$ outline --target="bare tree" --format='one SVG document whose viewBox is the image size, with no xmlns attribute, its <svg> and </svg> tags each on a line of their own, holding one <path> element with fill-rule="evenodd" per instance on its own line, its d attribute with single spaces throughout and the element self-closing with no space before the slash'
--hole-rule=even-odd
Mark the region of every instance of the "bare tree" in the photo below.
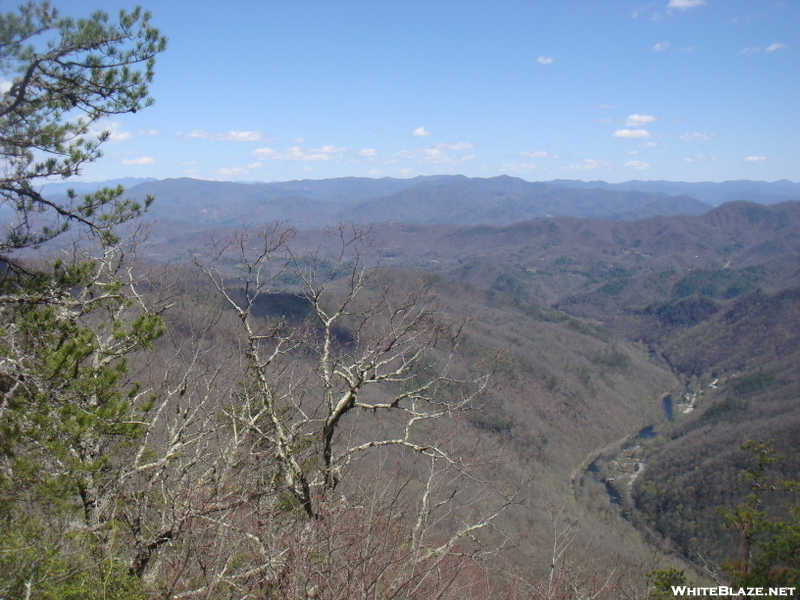
<svg viewBox="0 0 800 600">
<path fill-rule="evenodd" d="M 511 487 L 498 485 L 489 475 L 492 465 L 475 447 L 464 448 L 449 416 L 470 406 L 487 387 L 487 375 L 470 376 L 453 360 L 464 323 L 446 317 L 433 294 L 422 285 L 383 281 L 371 260 L 366 231 L 342 228 L 327 233 L 336 243 L 303 253 L 289 246 L 295 232 L 276 226 L 235 233 L 224 241 L 214 240 L 194 261 L 227 304 L 213 335 L 224 336 L 225 350 L 204 342 L 212 328 L 199 332 L 191 362 L 197 369 L 161 397 L 160 426 L 151 427 L 127 479 L 139 478 L 139 497 L 158 497 L 159 506 L 131 501 L 126 519 L 138 537 L 137 571 L 171 597 L 247 597 L 250 593 L 283 598 L 421 598 L 463 596 L 465 582 L 456 575 L 479 570 L 480 558 L 497 550 L 505 539 L 493 529 L 498 515 L 512 504 Z M 141 493 L 148 486 L 160 494 Z M 146 522 L 151 537 L 142 534 Z"/>
<path fill-rule="evenodd" d="M 442 318 L 432 293 L 419 285 L 401 291 L 381 284 L 368 260 L 366 232 L 342 227 L 334 231 L 336 249 L 333 257 L 297 253 L 286 245 L 293 232 L 278 227 L 239 232 L 223 243 L 213 242 L 208 262 L 196 261 L 239 317 L 245 335 L 251 379 L 240 389 L 239 400 L 248 411 L 241 421 L 270 443 L 283 486 L 310 517 L 318 517 L 318 504 L 337 484 L 344 468 L 369 449 L 389 445 L 402 447 L 458 465 L 457 460 L 418 434 L 427 424 L 468 406 L 487 386 L 487 376 L 456 377 L 451 357 L 464 323 Z M 345 421 L 350 415 L 379 412 L 399 418 L 393 436 L 376 438 L 363 431 L 362 439 L 345 443 L 342 434 Z M 286 314 L 261 315 L 258 308 L 278 296 L 294 305 L 304 318 L 289 324 Z M 225 275 L 234 263 L 240 273 L 241 283 Z"/>
<path fill-rule="evenodd" d="M 458 355 L 465 322 L 448 317 L 440 300 L 424 285 L 375 265 L 366 231 L 338 227 L 312 251 L 298 251 L 295 232 L 275 225 L 213 241 L 194 259 L 206 286 L 176 282 L 176 275 L 151 276 L 135 261 L 138 237 L 103 246 L 90 263 L 76 259 L 59 269 L 81 278 L 32 312 L 23 310 L 4 335 L 2 418 L 23 425 L 27 456 L 39 456 L 43 473 L 54 481 L 66 472 L 77 487 L 60 498 L 74 508 L 60 516 L 43 508 L 48 499 L 25 499 L 51 524 L 48 547 L 61 547 L 78 556 L 74 540 L 91 540 L 92 556 L 75 559 L 73 569 L 102 573 L 112 563 L 119 581 L 165 598 L 406 598 L 601 597 L 613 595 L 612 573 L 572 559 L 574 524 L 563 511 L 551 510 L 552 541 L 550 570 L 538 581 L 530 581 L 502 563 L 502 550 L 516 546 L 501 526 L 501 514 L 516 504 L 516 486 L 500 482 L 493 456 L 475 442 L 474 431 L 457 416 L 475 405 L 489 385 L 486 373 L 473 375 Z M 40 405 L 53 424 L 68 404 L 72 420 L 45 442 L 34 426 L 45 413 L 20 414 L 20 401 L 47 395 L 52 401 Z M 33 591 L 44 586 L 45 569 L 32 569 L 21 582 Z M 53 340 L 40 336 L 42 314 L 50 315 Z M 39 344 L 40 353 L 17 351 L 25 344 Z M 10 455 L 3 455 L 5 469 L 12 469 Z M 57 370 L 45 368 L 57 357 Z"/>
</svg>

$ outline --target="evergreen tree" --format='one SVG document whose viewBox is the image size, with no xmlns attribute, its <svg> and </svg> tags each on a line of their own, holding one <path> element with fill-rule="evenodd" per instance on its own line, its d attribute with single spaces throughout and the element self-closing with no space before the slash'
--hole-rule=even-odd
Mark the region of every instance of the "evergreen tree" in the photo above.
<svg viewBox="0 0 800 600">
<path fill-rule="evenodd" d="M 105 13 L 97 11 L 88 19 L 62 18 L 48 2 L 28 2 L 12 13 L 0 14 L 0 77 L 12 84 L 0 99 L 0 151 L 4 164 L 3 176 L 0 180 L 0 202 L 5 210 L 11 209 L 13 217 L 7 224 L 5 236 L 0 241 L 0 256 L 16 249 L 40 245 L 58 235 L 74 224 L 79 224 L 98 234 L 113 237 L 116 226 L 141 212 L 142 205 L 123 198 L 123 190 L 107 188 L 80 198 L 72 192 L 63 203 L 44 198 L 40 185 L 55 178 L 64 179 L 80 174 L 82 166 L 101 157 L 100 145 L 110 137 L 108 131 L 92 136 L 92 130 L 100 120 L 111 115 L 136 112 L 152 103 L 147 87 L 152 78 L 155 56 L 166 47 L 166 39 L 150 23 L 150 14 L 138 8 L 129 13 L 122 11 L 116 23 Z"/>
<path fill-rule="evenodd" d="M 0 154 L 5 167 L 0 182 L 0 206 L 6 226 L 0 240 L 0 540 L 0 597 L 85 598 L 137 597 L 138 584 L 116 550 L 113 485 L 114 458 L 145 426 L 149 398 L 137 385 L 126 380 L 128 354 L 147 348 L 163 331 L 161 316 L 137 300 L 136 278 L 124 257 L 138 241 L 137 234 L 121 239 L 119 226 L 142 213 L 151 199 L 142 204 L 124 198 L 122 188 L 106 189 L 80 197 L 71 191 L 62 202 L 45 197 L 40 189 L 46 181 L 78 175 L 85 164 L 98 159 L 109 132 L 91 135 L 103 117 L 137 111 L 153 102 L 147 94 L 156 55 L 164 49 L 167 40 L 149 23 L 150 15 L 138 8 L 112 21 L 106 13 L 96 12 L 87 19 L 62 18 L 50 4 L 29 2 L 14 12 L 0 14 L 0 77 L 11 84 L 0 98 Z M 19 249 L 36 249 L 71 227 L 83 238 L 69 258 L 47 266 L 40 258 L 19 259 Z"/>
<path fill-rule="evenodd" d="M 762 587 L 775 586 L 800 587 L 800 505 L 795 501 L 785 506 L 786 514 L 783 518 L 771 516 L 765 501 L 768 494 L 800 491 L 800 482 L 793 480 L 773 480 L 768 470 L 768 466 L 782 460 L 771 443 L 758 440 L 751 440 L 739 447 L 752 454 L 752 466 L 745 471 L 744 476 L 749 483 L 751 492 L 740 505 L 736 506 L 732 511 L 720 510 L 727 526 L 741 533 L 741 550 L 738 560 L 726 565 L 726 570 L 736 586 Z"/>
</svg>

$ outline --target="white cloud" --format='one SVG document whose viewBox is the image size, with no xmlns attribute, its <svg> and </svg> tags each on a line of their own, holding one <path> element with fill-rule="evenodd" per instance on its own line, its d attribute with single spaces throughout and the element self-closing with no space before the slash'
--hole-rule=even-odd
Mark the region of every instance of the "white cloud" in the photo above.
<svg viewBox="0 0 800 600">
<path fill-rule="evenodd" d="M 529 152 L 523 151 L 519 153 L 522 156 L 534 158 L 538 158 L 547 157 L 548 155 L 547 151 L 543 151 Z"/>
<path fill-rule="evenodd" d="M 705 0 L 671 0 L 666 8 L 675 8 L 680 10 L 684 10 L 706 4 L 705 3 Z"/>
<path fill-rule="evenodd" d="M 659 119 L 655 116 L 634 114 L 627 117 L 626 126 L 631 127 L 639 127 L 648 123 L 657 121 Z"/>
<path fill-rule="evenodd" d="M 329 161 L 341 158 L 347 148 L 331 146 L 326 146 L 306 152 L 298 146 L 294 146 L 280 152 L 268 147 L 257 148 L 253 153 L 253 156 L 259 159 L 268 160 L 281 160 L 306 162 L 321 161 Z"/>
<path fill-rule="evenodd" d="M 373 148 L 369 148 L 367 149 L 363 149 L 359 151 L 358 150 L 358 155 L 366 157 L 371 156 L 376 156 L 377 154 L 377 150 Z"/>
<path fill-rule="evenodd" d="M 304 143 L 306 142 L 306 138 L 301 136 L 302 137 L 299 137 L 294 140 L 293 139 L 293 143 Z"/>
<path fill-rule="evenodd" d="M 236 167 L 231 168 L 221 168 L 216 171 L 221 175 L 239 175 L 246 174 L 249 172 L 247 169 Z"/>
<path fill-rule="evenodd" d="M 148 156 L 144 156 L 139 158 L 133 159 L 125 159 L 121 161 L 125 165 L 148 165 L 155 164 L 154 158 Z"/>
<path fill-rule="evenodd" d="M 752 162 L 758 162 L 767 161 L 766 157 L 762 156 L 750 156 L 745 158 L 745 161 Z"/>
<path fill-rule="evenodd" d="M 785 49 L 789 47 L 789 45 L 784 43 L 774 43 L 765 49 L 764 52 L 768 53 L 781 49 Z"/>
<path fill-rule="evenodd" d="M 665 50 L 670 46 L 669 42 L 659 42 L 654 45 L 652 49 L 653 51 L 660 52 Z"/>
<path fill-rule="evenodd" d="M 114 123 L 112 129 L 105 129 L 108 133 L 108 140 L 113 143 L 121 143 L 127 141 L 133 137 L 133 133 L 129 132 L 124 132 L 119 130 L 119 123 Z"/>
<path fill-rule="evenodd" d="M 605 160 L 585 159 L 582 164 L 575 164 L 562 167 L 562 170 L 592 170 L 597 168 L 601 166 L 606 166 L 610 164 L 610 161 Z"/>
<path fill-rule="evenodd" d="M 747 47 L 743 49 L 738 53 L 739 55 L 757 53 L 761 51 L 760 47 Z"/>
<path fill-rule="evenodd" d="M 472 149 L 475 147 L 471 143 L 467 142 L 457 142 L 459 143 L 447 144 L 443 143 L 436 146 L 437 148 L 441 148 L 460 151 Z"/>
<path fill-rule="evenodd" d="M 4 94 L 10 90 L 13 84 L 13 82 L 5 79 L 4 78 L 0 78 L 0 93 Z"/>
<path fill-rule="evenodd" d="M 512 164 L 506 164 L 501 166 L 500 169 L 501 172 L 527 172 L 532 171 L 537 169 L 537 166 L 535 164 L 527 163 L 514 163 Z"/>
<path fill-rule="evenodd" d="M 555 58 L 542 55 L 537 58 L 537 63 L 544 65 L 548 65 L 553 63 Z"/>
<path fill-rule="evenodd" d="M 417 150 L 406 150 L 395 153 L 392 158 L 401 159 L 408 159 L 431 164 L 458 164 L 470 161 L 476 158 L 475 154 L 456 155 L 448 154 L 439 147 Z"/>
<path fill-rule="evenodd" d="M 262 139 L 262 135 L 260 131 L 230 131 L 224 134 L 224 141 L 241 141 L 245 142 L 254 141 L 259 141 Z"/>
<path fill-rule="evenodd" d="M 108 134 L 108 141 L 114 143 L 121 143 L 129 140 L 135 137 L 149 137 L 159 135 L 158 129 L 142 130 L 138 130 L 134 132 L 120 130 L 123 125 L 119 122 L 115 122 L 108 119 L 100 119 L 91 125 L 88 134 L 95 136 L 99 136 L 106 133 Z"/>
<path fill-rule="evenodd" d="M 213 141 L 224 141 L 243 142 L 262 141 L 262 133 L 259 131 L 238 131 L 234 130 L 220 133 L 210 133 L 201 129 L 197 129 L 185 134 L 178 132 L 179 136 L 185 139 L 203 139 Z"/>
<path fill-rule="evenodd" d="M 271 159 L 280 160 L 280 153 L 273 149 L 268 147 L 261 147 L 263 148 L 258 148 L 253 152 L 253 156 L 262 159 Z"/>
<path fill-rule="evenodd" d="M 692 52 L 696 50 L 696 47 L 685 47 L 680 49 L 683 52 Z"/>
<path fill-rule="evenodd" d="M 651 165 L 649 163 L 636 160 L 626 162 L 622 167 L 628 169 L 640 170 L 644 170 L 649 169 Z"/>
<path fill-rule="evenodd" d="M 327 145 L 320 148 L 310 150 L 311 153 L 327 153 L 340 154 L 346 151 L 348 149 L 345 147 L 338 147 L 330 145 Z"/>
<path fill-rule="evenodd" d="M 473 154 L 454 154 L 447 151 L 463 152 L 474 148 L 473 144 L 469 142 L 458 142 L 454 143 L 442 143 L 422 149 L 414 150 L 402 150 L 392 155 L 392 159 L 385 164 L 395 162 L 399 159 L 413 160 L 424 163 L 433 164 L 461 164 L 475 159 L 477 157 Z"/>
<path fill-rule="evenodd" d="M 698 153 L 693 157 L 688 157 L 684 158 L 685 162 L 708 161 L 716 161 L 719 159 L 716 157 L 710 157 L 702 153 Z"/>
<path fill-rule="evenodd" d="M 433 135 L 429 132 L 423 127 L 419 127 L 412 132 L 412 135 L 414 136 L 421 137 L 429 136 Z"/>
<path fill-rule="evenodd" d="M 442 150 L 435 148 L 429 148 L 422 150 L 406 150 L 395 153 L 393 156 L 397 158 L 404 158 L 421 159 L 434 160 L 445 155 Z"/>
<path fill-rule="evenodd" d="M 627 139 L 648 138 L 652 135 L 647 131 L 643 129 L 637 129 L 633 130 L 629 129 L 617 129 L 612 135 L 612 137 L 623 139 Z"/>
<path fill-rule="evenodd" d="M 695 132 L 693 133 L 686 133 L 680 136 L 680 139 L 684 141 L 691 141 L 695 140 L 700 141 L 708 141 L 713 139 L 716 137 L 716 133 L 712 133 L 708 134 L 699 132 Z"/>
<path fill-rule="evenodd" d="M 645 148 L 653 148 L 658 147 L 659 144 L 657 142 L 651 141 L 653 142 L 648 142 L 640 146 L 640 147 Z"/>
<path fill-rule="evenodd" d="M 203 130 L 198 129 L 193 131 L 186 134 L 182 134 L 181 132 L 178 132 L 178 135 L 187 139 L 205 139 L 209 134 Z"/>
</svg>

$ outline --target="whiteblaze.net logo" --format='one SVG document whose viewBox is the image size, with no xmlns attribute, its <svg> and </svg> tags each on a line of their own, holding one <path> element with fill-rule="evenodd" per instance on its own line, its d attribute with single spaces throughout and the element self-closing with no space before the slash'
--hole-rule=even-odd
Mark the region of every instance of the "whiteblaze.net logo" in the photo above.
<svg viewBox="0 0 800 600">
<path fill-rule="evenodd" d="M 793 587 L 771 587 L 767 588 L 759 587 L 741 587 L 737 588 L 724 586 L 714 587 L 671 586 L 672 592 L 674 596 L 713 596 L 726 597 L 737 596 L 748 597 L 773 596 L 794 597 L 797 588 Z"/>
</svg>

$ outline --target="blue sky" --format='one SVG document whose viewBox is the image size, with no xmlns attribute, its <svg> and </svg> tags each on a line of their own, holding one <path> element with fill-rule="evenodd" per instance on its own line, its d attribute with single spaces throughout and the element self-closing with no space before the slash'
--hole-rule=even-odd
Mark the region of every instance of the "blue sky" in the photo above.
<svg viewBox="0 0 800 600">
<path fill-rule="evenodd" d="M 285 0 L 279 1 L 141 0 L 171 43 L 159 58 L 152 92 L 157 104 L 137 114 L 116 118 L 105 125 L 113 133 L 102 160 L 86 168 L 82 180 L 99 180 L 120 177 L 189 177 L 237 181 L 271 181 L 348 176 L 399 177 L 445 173 L 484 177 L 507 174 L 530 180 L 566 179 L 720 181 L 731 179 L 800 180 L 800 3 L 796 0 L 601 0 L 500 0 L 484 2 L 465 0 Z M 54 0 L 63 15 L 84 16 L 94 7 L 112 12 L 131 5 L 113 0 Z"/>
</svg>

